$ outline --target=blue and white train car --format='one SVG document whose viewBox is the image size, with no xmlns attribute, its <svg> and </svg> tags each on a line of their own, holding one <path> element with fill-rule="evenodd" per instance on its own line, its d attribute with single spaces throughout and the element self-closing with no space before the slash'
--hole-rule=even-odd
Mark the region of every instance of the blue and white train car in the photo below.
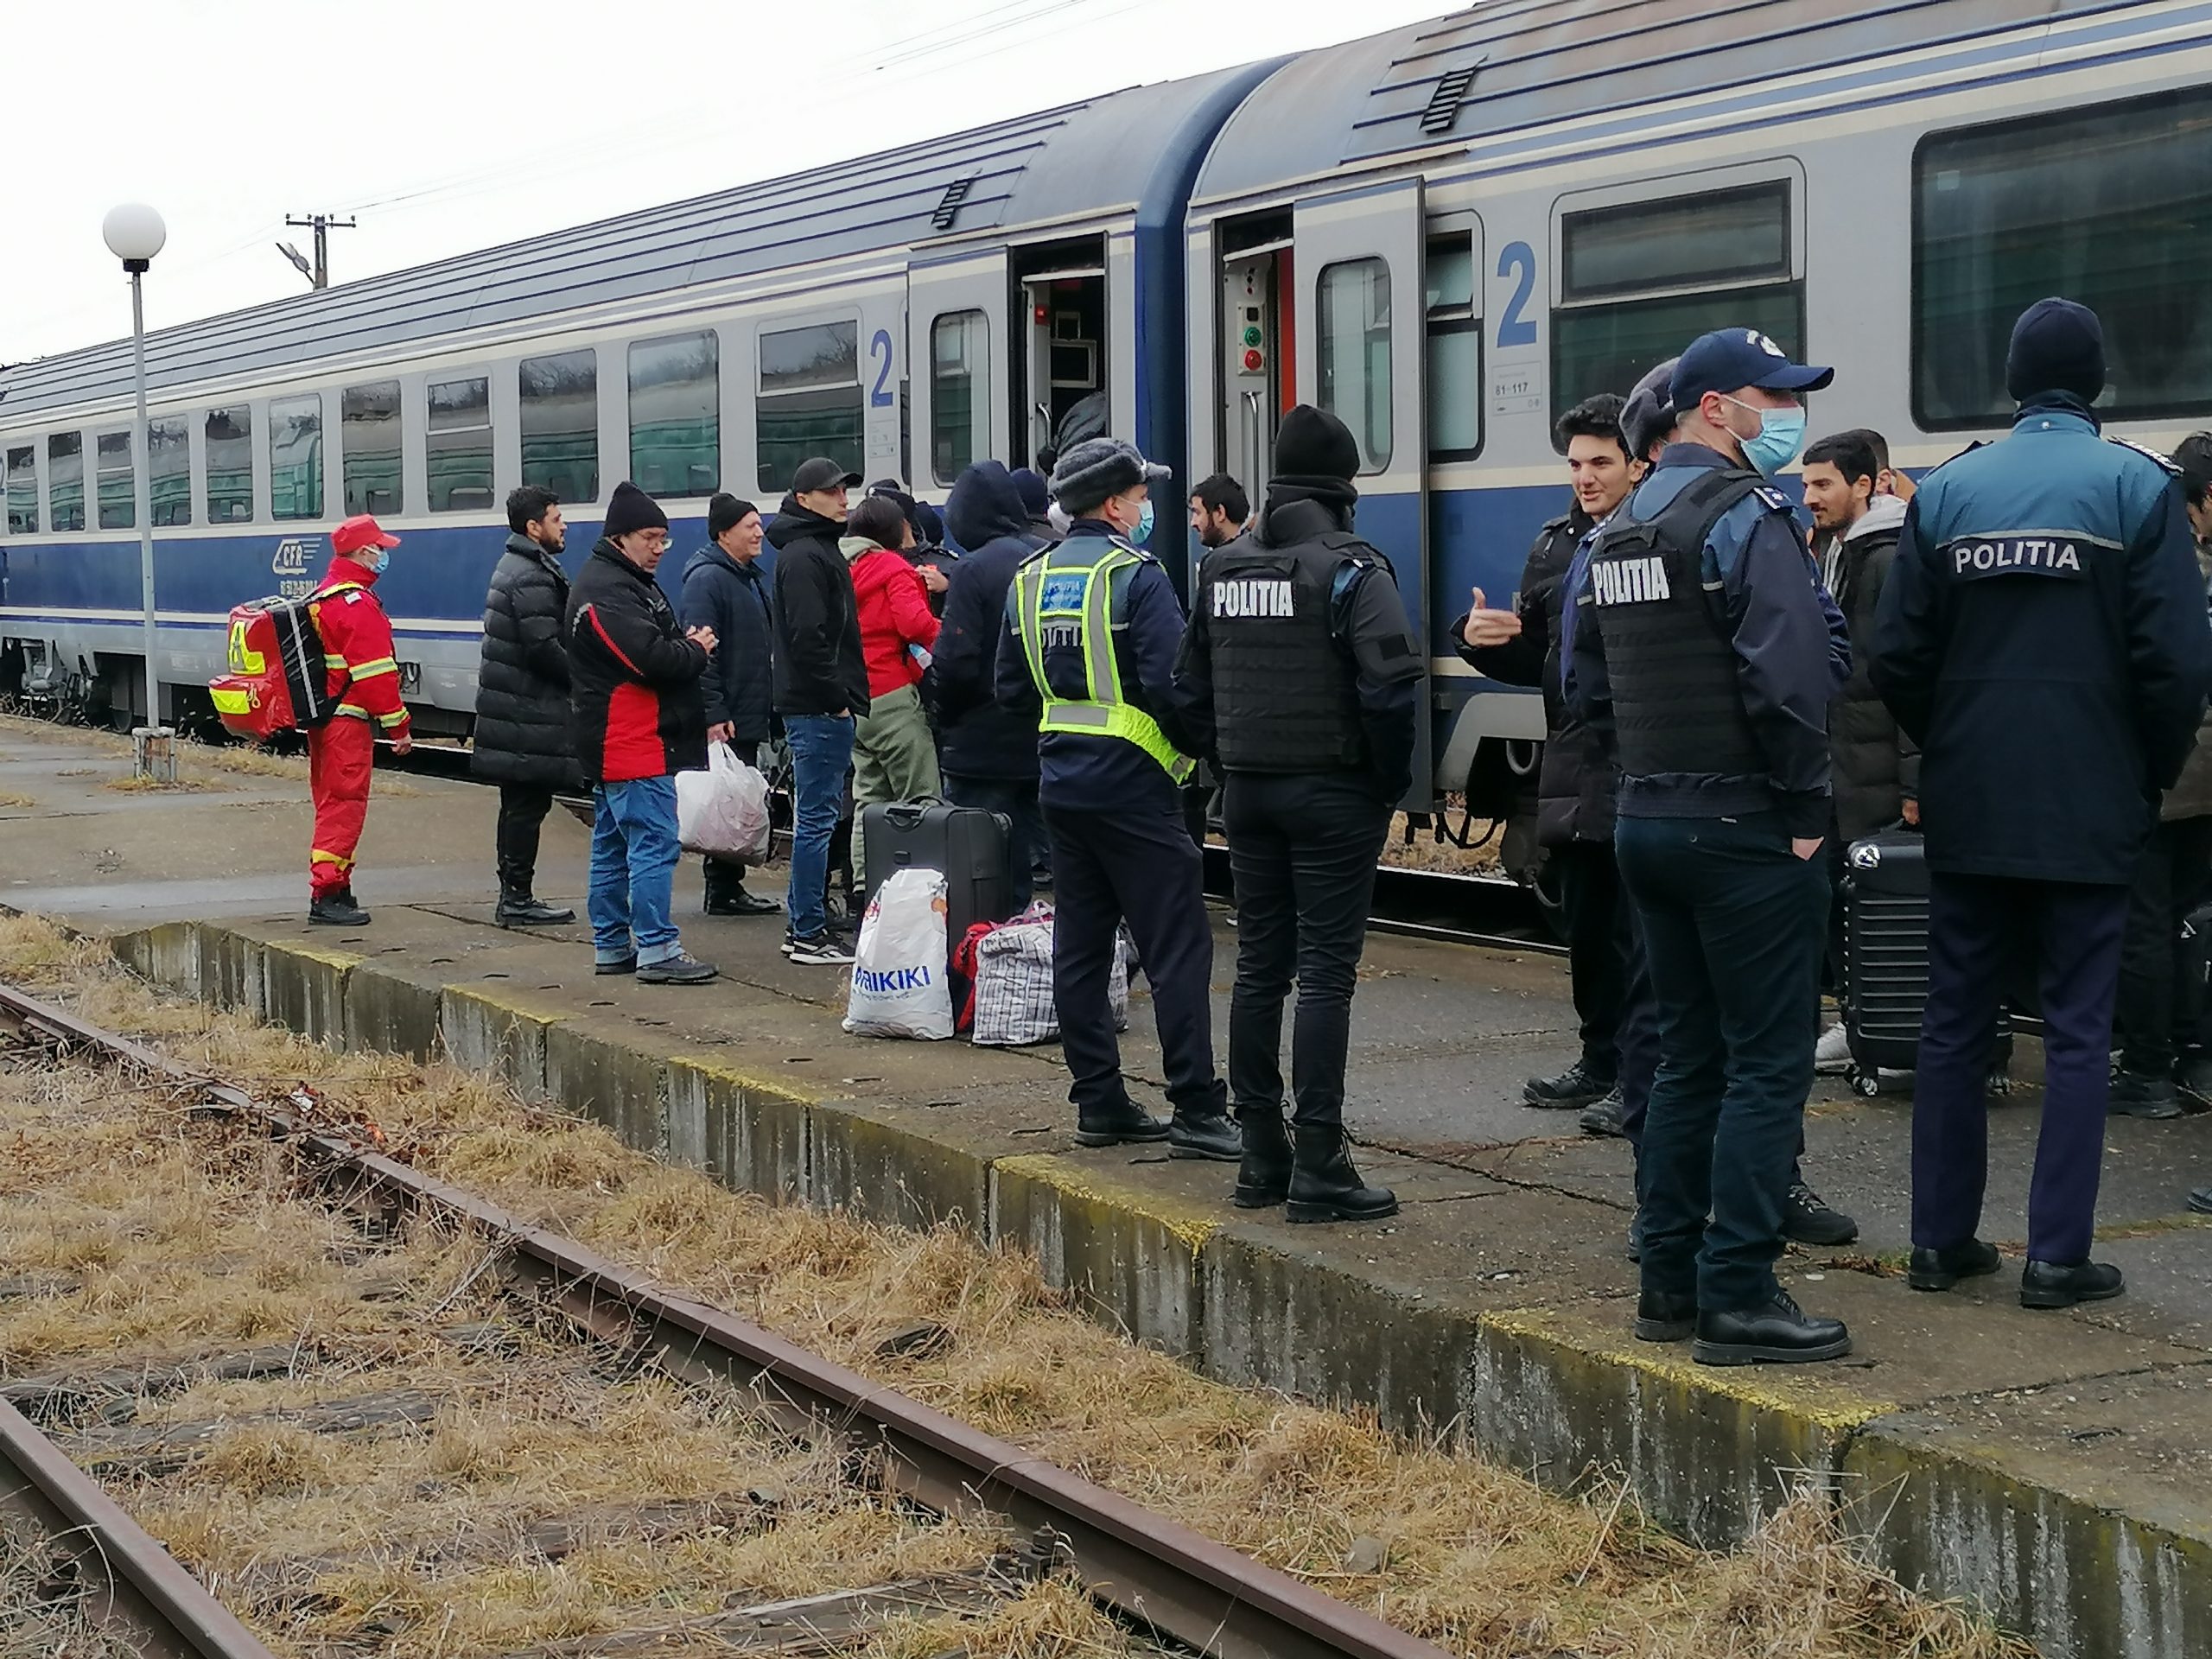
<svg viewBox="0 0 2212 1659">
<path fill-rule="evenodd" d="M 1390 553 L 1430 649 L 1434 717 L 1413 805 L 1465 789 L 1491 806 L 1506 740 L 1541 737 L 1535 700 L 1473 677 L 1442 638 L 1472 585 L 1510 594 L 1537 524 L 1566 505 L 1552 421 L 1587 393 L 1619 389 L 1707 327 L 1745 322 L 1840 374 L 1813 406 L 1815 432 L 1871 424 L 1916 468 L 2005 429 L 2002 355 L 2012 318 L 2036 296 L 2063 291 L 2104 315 L 2114 378 L 2104 412 L 2118 431 L 2170 448 L 2212 404 L 2212 0 L 1491 0 L 1446 18 L 1297 57 L 1119 93 L 926 143 L 162 332 L 149 339 L 163 712 L 187 713 L 217 663 L 232 603 L 314 577 L 335 518 L 372 509 L 408 537 L 387 579 L 409 698 L 426 731 L 468 729 L 482 587 L 503 537 L 498 503 L 516 481 L 548 481 L 571 503 L 580 544 L 614 481 L 632 475 L 696 531 L 712 489 L 773 501 L 797 459 L 820 451 L 938 497 L 972 458 L 1027 461 L 1076 402 L 1103 392 L 1112 425 L 1191 480 L 1228 469 L 1259 493 L 1278 416 L 1300 398 L 1338 409 L 1361 438 L 1361 529 Z M 0 683 L 124 716 L 141 677 L 128 344 L 56 356 L 0 375 Z M 1163 511 L 1154 546 L 1182 568 L 1177 514 Z"/>
</svg>

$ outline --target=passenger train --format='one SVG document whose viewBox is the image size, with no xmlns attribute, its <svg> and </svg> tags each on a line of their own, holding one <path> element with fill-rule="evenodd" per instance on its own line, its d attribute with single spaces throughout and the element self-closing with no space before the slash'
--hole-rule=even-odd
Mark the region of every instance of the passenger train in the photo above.
<svg viewBox="0 0 2212 1659">
<path fill-rule="evenodd" d="M 1537 527 L 1567 501 L 1552 422 L 1586 394 L 1620 390 L 1707 327 L 1745 323 L 1839 374 L 1812 405 L 1813 432 L 1873 425 L 1916 469 L 2005 429 L 2004 346 L 2016 313 L 2047 292 L 2093 304 L 2107 329 L 2113 429 L 2164 448 L 2212 414 L 2212 0 L 1488 0 L 1456 14 L 1334 48 L 1110 94 L 885 153 L 162 331 L 148 338 L 151 426 L 136 445 L 127 340 L 0 371 L 0 686 L 119 721 L 144 713 L 134 466 L 149 467 L 162 715 L 203 719 L 234 602 L 311 583 L 336 518 L 368 510 L 406 538 L 383 583 L 418 730 L 464 736 L 471 725 L 481 603 L 513 484 L 542 481 L 571 504 L 572 550 L 589 546 L 596 506 L 626 476 L 669 505 L 680 547 L 702 537 L 707 496 L 722 488 L 773 506 L 798 460 L 821 452 L 938 499 L 972 459 L 1028 462 L 1075 403 L 1103 392 L 1112 428 L 1179 472 L 1153 548 L 1185 579 L 1180 500 L 1192 480 L 1227 469 L 1260 496 L 1279 415 L 1301 398 L 1337 410 L 1360 440 L 1359 529 L 1389 554 L 1430 653 L 1431 721 L 1411 808 L 1461 790 L 1490 799 L 1512 746 L 1543 735 L 1537 700 L 1476 677 L 1443 637 L 1473 585 L 1510 594 Z"/>
</svg>

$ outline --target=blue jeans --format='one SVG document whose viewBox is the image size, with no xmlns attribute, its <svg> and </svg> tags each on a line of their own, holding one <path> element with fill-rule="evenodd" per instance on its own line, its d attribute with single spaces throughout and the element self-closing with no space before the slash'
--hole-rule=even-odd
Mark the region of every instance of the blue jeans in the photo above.
<svg viewBox="0 0 2212 1659">
<path fill-rule="evenodd" d="M 622 962 L 634 954 L 642 966 L 680 955 L 680 933 L 671 919 L 673 874 L 680 856 L 676 785 L 672 778 L 661 777 L 597 785 L 594 789 L 594 815 L 587 909 L 594 928 L 594 959 L 601 963 Z"/>
<path fill-rule="evenodd" d="M 793 833 L 786 906 L 791 934 L 801 938 L 818 934 L 827 927 L 826 890 L 829 847 L 836 830 L 844 779 L 852 759 L 855 721 L 849 716 L 786 716 L 784 723 L 793 766 Z"/>
<path fill-rule="evenodd" d="M 1641 921 L 1659 1016 L 1660 1055 L 1643 1129 L 1637 1191 L 1644 1216 L 1643 1287 L 1670 1296 L 1694 1292 L 1700 1307 L 1720 1312 L 1758 1306 L 1777 1294 L 1771 1265 L 1782 1252 L 1781 1216 L 1802 1135 L 1804 1103 L 1814 1079 L 1818 980 L 1829 900 L 1825 861 L 1796 857 L 1778 815 L 1764 811 L 1732 818 L 1619 818 L 1615 840 L 1621 875 Z"/>
</svg>

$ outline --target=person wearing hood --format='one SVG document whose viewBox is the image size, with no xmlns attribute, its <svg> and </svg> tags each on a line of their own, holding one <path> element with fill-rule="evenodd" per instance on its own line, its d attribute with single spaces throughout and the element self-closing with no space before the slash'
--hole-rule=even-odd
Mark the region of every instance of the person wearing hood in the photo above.
<svg viewBox="0 0 2212 1659">
<path fill-rule="evenodd" d="M 528 484 L 512 491 L 506 502 L 510 534 L 491 580 L 486 601 L 471 771 L 501 791 L 496 845 L 500 896 L 494 917 L 501 926 L 548 925 L 574 921 L 573 909 L 545 906 L 534 897 L 534 880 L 543 823 L 552 807 L 556 790 L 575 785 L 573 736 L 568 709 L 569 672 L 562 633 L 569 585 L 558 557 L 566 543 L 563 512 L 552 490 Z"/>
<path fill-rule="evenodd" d="M 784 953 L 798 963 L 849 964 L 853 950 L 830 929 L 827 907 L 828 855 L 839 822 L 845 777 L 852 761 L 856 711 L 865 713 L 872 702 L 852 575 L 839 545 L 848 512 L 847 494 L 861 479 L 830 457 L 813 457 L 797 467 L 790 493 L 766 535 L 777 551 L 772 608 L 774 633 L 772 707 L 784 725 L 793 765 L 793 828 Z"/>
<path fill-rule="evenodd" d="M 377 731 L 387 734 L 397 755 L 411 750 L 411 723 L 401 695 L 391 626 L 373 589 L 399 539 L 383 531 L 372 516 L 360 515 L 345 520 L 331 533 L 332 558 L 311 607 L 325 652 L 327 691 L 335 706 L 332 718 L 308 732 L 315 818 L 310 861 L 310 924 L 352 927 L 365 926 L 371 919 L 353 893 L 354 857 L 365 821 Z"/>
<path fill-rule="evenodd" d="M 2120 441 L 2102 441 L 2094 405 L 2107 385 L 2102 329 L 2093 310 L 2056 296 L 2036 302 L 2015 323 L 2005 364 L 2006 389 L 2018 407 L 2010 435 L 1960 455 L 1924 477 L 1907 510 L 1873 638 L 1872 681 L 1903 729 L 1921 746 L 1920 804 L 1930 885 L 1929 982 L 1915 1075 L 1911 1286 L 1935 1292 L 1999 1268 L 1998 1251 L 1977 1237 L 1986 1185 L 1986 1080 L 2005 969 L 2022 958 L 2038 963 L 2046 1078 L 2019 1294 L 2024 1306 L 2054 1309 L 2123 1294 L 2120 1269 L 2089 1260 L 2108 1100 L 2113 1007 L 2130 895 L 2155 822 L 2159 791 L 2174 787 L 2203 717 L 2212 671 L 2212 632 L 2184 496 L 2170 461 Z"/>
<path fill-rule="evenodd" d="M 683 571 L 681 611 L 686 626 L 709 627 L 717 638 L 714 658 L 702 683 L 709 741 L 727 743 L 747 764 L 756 764 L 760 749 L 772 737 L 771 616 L 767 580 L 757 563 L 766 530 L 755 505 L 723 493 L 710 499 L 708 512 L 709 544 L 692 554 Z M 744 862 L 709 856 L 704 860 L 704 912 L 710 915 L 774 914 L 779 907 L 772 899 L 751 893 L 743 887 Z"/>
<path fill-rule="evenodd" d="M 932 666 L 944 794 L 955 804 L 1002 813 L 1009 821 L 1013 907 L 1018 914 L 1033 897 L 1033 866 L 1045 840 L 1039 804 L 1039 736 L 1034 718 L 1025 719 L 999 703 L 993 677 L 1007 596 L 1016 570 L 1042 543 L 1016 479 L 999 461 L 983 461 L 964 468 L 952 486 L 944 511 L 950 531 L 969 552 L 951 568 Z"/>
<path fill-rule="evenodd" d="M 594 812 L 588 907 L 593 927 L 596 975 L 635 975 L 641 983 L 695 985 L 714 980 L 717 969 L 686 954 L 671 913 L 673 874 L 681 855 L 674 773 L 706 766 L 706 716 L 701 686 L 719 642 L 710 627 L 684 626 L 655 577 L 668 547 L 669 519 L 655 500 L 626 480 L 615 486 L 606 512 L 601 535 L 571 588 L 566 626 L 578 764 L 593 792 Z"/>
<path fill-rule="evenodd" d="M 1060 539 L 1051 521 L 1049 486 L 1044 475 L 1030 467 L 1012 470 L 1008 476 L 1020 500 L 1027 520 L 1027 531 L 1041 544 Z M 952 531 L 957 537 L 960 533 L 956 524 Z M 973 546 L 963 537 L 963 546 Z"/>
<path fill-rule="evenodd" d="M 1396 1213 L 1394 1193 L 1363 1184 L 1351 1160 L 1343 1116 L 1351 1008 L 1376 874 L 1392 812 L 1411 787 L 1425 666 L 1387 557 L 1352 531 L 1361 452 L 1352 432 L 1335 414 L 1300 404 L 1282 417 L 1263 510 L 1255 529 L 1209 553 L 1199 570 L 1192 620 L 1176 664 L 1177 687 L 1224 784 L 1224 818 L 1237 902 L 1239 953 L 1230 1016 L 1228 1083 L 1243 1144 L 1235 1202 L 1246 1209 L 1284 1205 L 1290 1222 L 1373 1221 Z M 1294 977 L 1299 992 L 1292 1046 L 1292 1120 L 1287 1133 L 1280 1054 L 1283 1007 Z"/>
<path fill-rule="evenodd" d="M 929 605 L 931 592 L 943 590 L 946 579 L 932 567 L 916 567 L 905 556 L 914 542 L 912 521 L 889 497 L 874 493 L 851 512 L 839 548 L 849 567 L 870 692 L 867 710 L 856 721 L 853 748 L 855 822 L 851 858 L 865 880 L 864 808 L 872 804 L 934 802 L 942 794 L 937 753 L 919 689 L 940 626 Z"/>
<path fill-rule="evenodd" d="M 1214 1063 L 1210 989 L 1214 943 L 1204 902 L 1202 855 L 1184 825 L 1180 793 L 1198 747 L 1181 715 L 1173 673 L 1185 620 L 1172 581 L 1144 544 L 1154 527 L 1151 489 L 1171 476 L 1128 442 L 1104 436 L 1072 443 L 1059 455 L 1051 486 L 1071 526 L 1065 540 L 1024 562 L 1011 585 L 994 678 L 1001 706 L 1037 724 L 1042 809 L 1052 846 L 1057 900 L 1053 988 L 1083 1146 L 1167 1141 L 1170 1156 L 1237 1161 L 1243 1150 Z M 1124 918 L 1151 987 L 1173 1120 L 1164 1124 L 1131 1101 L 1122 1071 L 1108 988 Z"/>
</svg>

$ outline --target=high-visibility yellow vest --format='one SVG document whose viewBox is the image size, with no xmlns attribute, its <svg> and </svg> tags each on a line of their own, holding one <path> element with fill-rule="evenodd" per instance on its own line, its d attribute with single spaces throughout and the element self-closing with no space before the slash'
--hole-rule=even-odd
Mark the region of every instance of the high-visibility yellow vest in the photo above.
<svg viewBox="0 0 2212 1659">
<path fill-rule="evenodd" d="M 1115 573 L 1141 563 L 1140 556 L 1117 538 L 1084 537 L 1058 544 L 1021 565 L 1015 577 L 1017 629 L 1043 703 L 1040 732 L 1110 735 L 1131 742 L 1155 760 L 1179 785 L 1192 773 L 1196 763 L 1176 750 L 1154 718 L 1123 699 L 1113 640 L 1112 587 Z M 1075 631 L 1083 653 L 1088 696 L 1077 701 L 1058 697 L 1046 677 L 1044 653 L 1047 629 Z"/>
</svg>

